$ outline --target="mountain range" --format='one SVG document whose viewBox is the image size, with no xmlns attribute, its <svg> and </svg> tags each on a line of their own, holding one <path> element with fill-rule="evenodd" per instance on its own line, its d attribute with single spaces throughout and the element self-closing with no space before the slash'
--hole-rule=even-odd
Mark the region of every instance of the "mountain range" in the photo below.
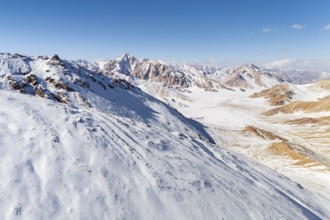
<svg viewBox="0 0 330 220">
<path fill-rule="evenodd" d="M 328 144 L 330 130 L 328 102 L 330 83 L 326 81 L 304 85 L 293 84 L 284 77 L 251 64 L 235 68 L 221 68 L 198 65 L 174 65 L 147 59 L 138 59 L 128 53 L 114 60 L 99 62 L 62 60 L 58 55 L 33 57 L 16 54 L 0 53 L 0 148 L 1 152 L 0 219 L 7 219 L 185 219 L 326 219 L 330 214 L 330 169 Z"/>
</svg>

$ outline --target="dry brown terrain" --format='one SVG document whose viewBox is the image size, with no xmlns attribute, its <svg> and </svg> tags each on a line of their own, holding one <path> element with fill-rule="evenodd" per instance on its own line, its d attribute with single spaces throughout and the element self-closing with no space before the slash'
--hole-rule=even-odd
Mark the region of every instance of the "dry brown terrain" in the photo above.
<svg viewBox="0 0 330 220">
<path fill-rule="evenodd" d="M 280 155 L 287 156 L 293 160 L 298 161 L 294 164 L 303 166 L 307 165 L 308 166 L 318 165 L 320 164 L 316 161 L 312 159 L 311 159 L 305 155 L 298 152 L 291 147 L 290 146 L 287 142 L 283 141 L 281 142 L 277 142 L 272 144 L 267 150 L 271 153 L 276 155 Z"/>
<path fill-rule="evenodd" d="M 243 130 L 244 133 L 249 133 L 266 140 L 274 140 L 278 139 L 282 140 L 282 138 L 272 133 L 256 127 L 252 126 L 246 126 Z"/>
<path fill-rule="evenodd" d="M 254 98 L 263 97 L 267 99 L 268 99 L 271 105 L 276 106 L 282 105 L 289 101 L 293 98 L 294 93 L 290 88 L 290 86 L 286 83 L 282 83 L 284 84 L 277 85 L 269 89 L 262 90 L 261 92 L 255 93 L 249 97 Z"/>
<path fill-rule="evenodd" d="M 330 80 L 323 80 L 325 81 L 320 81 L 313 84 L 308 88 L 314 89 L 317 89 L 330 90 Z"/>
<path fill-rule="evenodd" d="M 280 113 L 288 114 L 293 113 L 298 111 L 302 111 L 308 113 L 314 113 L 319 112 L 330 111 L 330 96 L 328 96 L 324 98 L 317 101 L 295 101 L 289 104 L 276 108 L 270 110 L 264 113 L 266 114 L 263 115 L 269 116 L 274 115 Z"/>
<path fill-rule="evenodd" d="M 312 159 L 316 156 L 309 157 L 311 152 L 307 150 L 305 153 L 306 148 L 303 146 L 297 146 L 297 142 L 296 144 L 291 143 L 290 141 L 271 132 L 266 130 L 249 125 L 242 130 L 243 134 L 250 136 L 254 136 L 263 140 L 270 141 L 268 142 L 272 145 L 265 150 L 271 153 L 278 156 L 285 156 L 293 160 L 294 160 L 294 165 L 309 166 L 320 166 L 321 164 L 326 165 L 321 160 Z"/>
<path fill-rule="evenodd" d="M 296 119 L 285 121 L 286 124 L 297 124 L 302 125 L 306 124 L 319 125 L 330 125 L 330 116 L 323 116 L 325 117 L 315 118 L 302 118 Z"/>
</svg>

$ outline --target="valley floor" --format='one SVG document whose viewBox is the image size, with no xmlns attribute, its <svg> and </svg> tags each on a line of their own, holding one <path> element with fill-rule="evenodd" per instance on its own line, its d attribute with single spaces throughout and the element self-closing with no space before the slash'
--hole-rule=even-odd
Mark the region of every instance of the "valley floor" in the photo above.
<svg viewBox="0 0 330 220">
<path fill-rule="evenodd" d="M 257 98 L 253 99 L 248 97 L 254 92 L 236 92 L 224 90 L 220 92 L 205 92 L 200 90 L 196 90 L 191 93 L 185 93 L 187 100 L 179 100 L 180 104 L 174 103 L 175 107 L 186 116 L 199 121 L 207 126 L 219 145 L 235 151 L 254 159 L 284 175 L 307 188 L 323 195 L 330 199 L 330 127 L 328 123 L 321 126 L 307 123 L 288 123 L 295 119 L 329 117 L 330 113 L 306 113 L 298 112 L 290 115 L 282 114 L 271 116 L 264 116 L 263 113 L 272 108 L 266 100 L 262 98 Z"/>
</svg>

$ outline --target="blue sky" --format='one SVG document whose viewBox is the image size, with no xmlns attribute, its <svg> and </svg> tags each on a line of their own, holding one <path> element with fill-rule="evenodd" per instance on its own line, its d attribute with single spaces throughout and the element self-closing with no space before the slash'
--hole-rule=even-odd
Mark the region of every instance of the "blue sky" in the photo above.
<svg viewBox="0 0 330 220">
<path fill-rule="evenodd" d="M 330 0 L 324 0 L 186 0 L 116 0 L 112 1 L 98 0 L 58 0 L 54 1 L 40 0 L 0 0 L 0 52 L 20 53 L 29 55 L 56 54 L 69 59 L 92 59 L 113 58 L 127 52 L 139 57 L 145 57 L 157 59 L 181 61 L 214 62 L 259 62 L 284 59 L 330 59 Z"/>
</svg>

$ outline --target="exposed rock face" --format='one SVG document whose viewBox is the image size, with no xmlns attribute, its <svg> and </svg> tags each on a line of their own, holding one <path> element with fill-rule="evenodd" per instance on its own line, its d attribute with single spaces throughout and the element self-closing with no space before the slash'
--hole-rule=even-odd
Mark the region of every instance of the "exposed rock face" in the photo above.
<svg viewBox="0 0 330 220">
<path fill-rule="evenodd" d="M 263 97 L 269 100 L 270 104 L 274 106 L 282 105 L 292 100 L 293 97 L 295 93 L 294 92 L 290 87 L 288 83 L 282 83 L 284 84 L 277 85 L 269 89 L 262 90 L 261 92 L 255 93 L 249 97 L 253 98 L 262 97 Z"/>
<path fill-rule="evenodd" d="M 65 67 L 65 65 L 63 61 L 61 60 L 59 56 L 55 54 L 55 55 L 51 57 L 48 61 L 48 64 L 53 65 L 55 65 Z"/>
<path fill-rule="evenodd" d="M 185 88 L 189 87 L 192 83 L 190 79 L 183 73 L 176 70 L 176 69 L 169 65 L 153 61 L 146 59 L 137 59 L 129 54 L 125 54 L 125 55 L 113 61 L 109 61 L 108 63 L 104 65 L 103 69 L 103 73 L 110 75 L 121 74 L 128 76 L 132 76 L 138 79 L 143 80 L 147 80 L 155 82 L 163 83 L 165 85 L 176 88 Z"/>
</svg>

